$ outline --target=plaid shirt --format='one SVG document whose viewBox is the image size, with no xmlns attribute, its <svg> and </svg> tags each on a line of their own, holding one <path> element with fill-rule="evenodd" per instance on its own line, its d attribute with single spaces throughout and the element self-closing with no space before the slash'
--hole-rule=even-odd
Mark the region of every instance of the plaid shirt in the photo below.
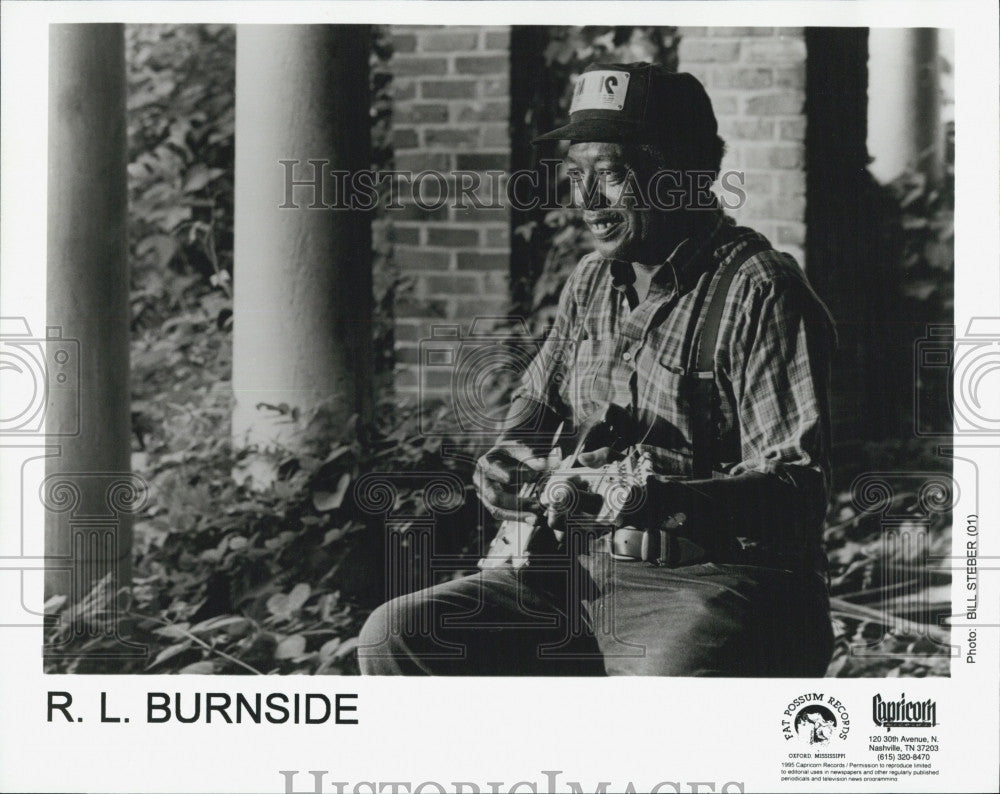
<svg viewBox="0 0 1000 794">
<path fill-rule="evenodd" d="M 645 299 L 631 310 L 622 290 L 613 286 L 610 261 L 592 253 L 582 259 L 564 286 L 555 323 L 533 364 L 526 373 L 516 394 L 544 403 L 559 415 L 579 421 L 605 401 L 631 407 L 645 436 L 639 446 L 649 452 L 659 475 L 690 477 L 692 472 L 692 414 L 681 385 L 693 364 L 691 351 L 697 350 L 695 313 L 700 313 L 707 282 L 717 279 L 723 265 L 751 242 L 763 243 L 763 251 L 750 257 L 740 268 L 730 286 L 717 342 L 714 371 L 718 397 L 714 412 L 718 434 L 716 476 L 736 477 L 753 471 L 774 476 L 794 490 L 797 515 L 805 517 L 817 539 L 829 496 L 829 364 L 834 337 L 832 320 L 792 257 L 773 250 L 765 238 L 750 229 L 736 226 L 721 210 L 709 215 L 699 234 L 682 242 L 655 274 Z"/>
</svg>

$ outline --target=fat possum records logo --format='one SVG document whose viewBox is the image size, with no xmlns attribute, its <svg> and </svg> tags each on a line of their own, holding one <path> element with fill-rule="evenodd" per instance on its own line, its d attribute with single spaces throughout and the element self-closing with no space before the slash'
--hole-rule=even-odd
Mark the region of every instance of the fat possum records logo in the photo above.
<svg viewBox="0 0 1000 794">
<path fill-rule="evenodd" d="M 802 744 L 826 746 L 834 739 L 846 739 L 850 728 L 850 719 L 846 707 L 838 698 L 820 693 L 805 693 L 790 701 L 785 708 L 781 722 L 782 734 L 786 740 L 798 739 Z"/>
<path fill-rule="evenodd" d="M 888 730 L 894 727 L 934 727 L 938 724 L 936 717 L 936 702 L 931 699 L 920 701 L 908 700 L 903 692 L 898 700 L 885 701 L 879 693 L 872 698 L 872 716 L 875 724 Z"/>
</svg>

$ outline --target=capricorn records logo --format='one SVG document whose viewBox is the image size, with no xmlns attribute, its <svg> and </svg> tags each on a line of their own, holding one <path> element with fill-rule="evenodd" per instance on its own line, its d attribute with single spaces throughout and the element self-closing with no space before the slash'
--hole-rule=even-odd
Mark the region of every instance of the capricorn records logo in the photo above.
<svg viewBox="0 0 1000 794">
<path fill-rule="evenodd" d="M 908 700 L 903 692 L 898 700 L 888 701 L 883 699 L 879 693 L 872 698 L 872 716 L 875 724 L 888 730 L 894 727 L 934 727 L 938 724 L 936 717 L 936 702 L 931 699 L 920 701 Z"/>
<path fill-rule="evenodd" d="M 846 739 L 850 728 L 850 719 L 845 705 L 835 697 L 813 692 L 803 694 L 791 700 L 785 708 L 781 722 L 782 734 L 786 740 L 797 740 L 801 743 L 809 745 L 829 745 L 833 739 Z"/>
</svg>

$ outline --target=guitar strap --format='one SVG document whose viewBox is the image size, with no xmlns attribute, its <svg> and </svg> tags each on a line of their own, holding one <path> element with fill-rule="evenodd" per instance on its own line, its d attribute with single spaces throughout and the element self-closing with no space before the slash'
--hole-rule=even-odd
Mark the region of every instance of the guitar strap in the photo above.
<svg viewBox="0 0 1000 794">
<path fill-rule="evenodd" d="M 688 368 L 686 392 L 692 419 L 692 474 L 695 479 L 711 478 L 713 469 L 718 461 L 719 433 L 718 410 L 716 404 L 715 360 L 718 337 L 725 308 L 733 278 L 746 261 L 767 248 L 761 241 L 751 240 L 743 245 L 721 268 L 717 276 L 709 280 L 708 292 L 702 305 L 708 307 L 701 313 L 702 321 L 696 357 L 692 366 Z M 695 322 L 700 318 L 696 311 Z"/>
</svg>

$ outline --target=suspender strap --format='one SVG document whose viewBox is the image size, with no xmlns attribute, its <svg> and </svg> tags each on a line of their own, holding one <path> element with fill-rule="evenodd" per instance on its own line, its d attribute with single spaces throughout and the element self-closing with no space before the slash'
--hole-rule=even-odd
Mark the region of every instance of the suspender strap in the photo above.
<svg viewBox="0 0 1000 794">
<path fill-rule="evenodd" d="M 717 432 L 714 406 L 716 390 L 714 373 L 716 348 L 725 306 L 734 277 L 745 262 L 765 249 L 761 243 L 753 241 L 746 244 L 723 267 L 708 298 L 694 367 L 690 373 L 688 395 L 692 418 L 693 478 L 704 479 L 711 477 L 713 468 L 717 462 Z"/>
</svg>

